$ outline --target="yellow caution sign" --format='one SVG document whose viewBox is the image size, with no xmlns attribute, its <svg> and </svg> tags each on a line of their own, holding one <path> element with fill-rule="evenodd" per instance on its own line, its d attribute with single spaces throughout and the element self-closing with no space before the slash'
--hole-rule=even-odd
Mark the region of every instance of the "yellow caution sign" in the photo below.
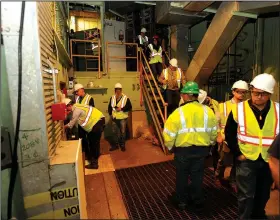
<svg viewBox="0 0 280 220">
<path fill-rule="evenodd" d="M 77 187 L 70 187 L 72 188 L 67 188 L 50 191 L 37 194 L 25 197 L 24 198 L 24 205 L 26 209 L 41 205 L 59 201 L 67 199 L 71 199 L 79 197 L 78 196 L 78 191 Z"/>
<path fill-rule="evenodd" d="M 80 214 L 79 205 L 77 204 L 78 205 L 74 205 L 67 208 L 59 209 L 57 210 L 44 213 L 34 216 L 33 216 L 27 219 L 63 219 L 78 215 Z"/>
</svg>

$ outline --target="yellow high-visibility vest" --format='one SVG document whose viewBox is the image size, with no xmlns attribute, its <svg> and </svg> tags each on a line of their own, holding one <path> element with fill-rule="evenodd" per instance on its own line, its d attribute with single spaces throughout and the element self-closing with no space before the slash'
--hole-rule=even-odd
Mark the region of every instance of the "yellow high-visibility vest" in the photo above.
<svg viewBox="0 0 280 220">
<path fill-rule="evenodd" d="M 83 98 L 80 104 L 79 101 L 79 97 L 80 99 L 79 95 L 76 99 L 76 103 L 78 104 L 89 105 L 89 102 L 92 97 L 88 94 L 86 94 Z"/>
<path fill-rule="evenodd" d="M 178 86 L 179 89 L 181 85 L 181 79 L 182 73 L 180 68 L 177 68 L 176 74 L 176 78 Z M 168 68 L 167 68 L 163 70 L 163 72 L 165 80 L 168 80 L 169 76 L 168 78 L 169 74 L 168 73 Z M 167 85 L 164 85 L 162 86 L 164 90 L 167 89 Z"/>
<path fill-rule="evenodd" d="M 78 123 L 85 131 L 90 132 L 95 124 L 102 118 L 104 117 L 104 116 L 101 111 L 91 106 L 80 104 L 74 104 L 74 108 L 77 108 L 83 110 L 85 114 L 78 119 Z"/>
<path fill-rule="evenodd" d="M 149 63 L 150 64 L 158 63 L 158 62 L 162 63 L 162 50 L 161 46 L 160 46 L 158 51 L 157 51 L 154 49 L 152 44 L 149 44 L 148 46 L 152 53 L 151 52 L 151 57 Z"/>
<path fill-rule="evenodd" d="M 215 116 L 212 110 L 207 106 L 201 104 L 197 102 L 192 102 L 182 106 L 178 108 L 170 115 L 165 123 L 164 128 L 163 135 L 165 144 L 170 150 L 175 144 L 175 147 L 187 147 L 195 145 L 196 146 L 210 146 L 216 142 L 217 134 L 217 121 Z"/>
<path fill-rule="evenodd" d="M 270 146 L 275 138 L 279 133 L 279 103 L 271 101 L 271 105 L 268 113 L 265 119 L 264 127 L 260 129 L 258 122 L 251 108 L 248 103 L 248 100 L 240 103 L 236 104 L 236 108 L 232 108 L 233 118 L 238 124 L 238 129 L 237 134 L 238 142 L 240 150 L 245 157 L 250 160 L 257 160 L 260 153 L 262 157 L 267 163 L 268 159 L 268 150 Z"/>
<path fill-rule="evenodd" d="M 114 119 L 124 119 L 128 118 L 128 113 L 126 112 L 120 111 L 116 111 L 116 107 L 120 107 L 123 108 L 126 104 L 127 100 L 127 96 L 123 94 L 122 95 L 121 100 L 116 105 L 117 99 L 116 101 L 116 97 L 114 94 L 111 99 L 111 104 L 113 111 L 112 110 L 112 115 Z"/>
<path fill-rule="evenodd" d="M 148 43 L 148 37 L 146 36 L 144 36 L 144 38 L 140 35 L 138 35 L 139 43 L 141 45 L 145 44 L 143 43 Z M 140 51 L 140 48 L 138 48 L 138 51 Z"/>
</svg>

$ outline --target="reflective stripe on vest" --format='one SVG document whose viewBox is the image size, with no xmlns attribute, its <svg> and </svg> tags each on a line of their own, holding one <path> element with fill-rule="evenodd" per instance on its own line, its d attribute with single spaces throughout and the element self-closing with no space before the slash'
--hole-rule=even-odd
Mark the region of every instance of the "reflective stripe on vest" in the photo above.
<svg viewBox="0 0 280 220">
<path fill-rule="evenodd" d="M 89 107 L 89 111 L 88 111 L 85 121 L 80 125 L 83 127 L 87 124 L 92 112 L 93 109 L 90 105 Z"/>
<path fill-rule="evenodd" d="M 269 147 L 272 143 L 273 142 L 275 137 L 279 134 L 279 104 L 274 102 L 272 102 L 274 106 L 273 106 L 275 110 L 276 122 L 274 133 L 274 137 L 273 138 L 269 137 L 261 137 L 251 136 L 247 135 L 246 125 L 244 113 L 244 108 L 245 102 L 242 102 L 237 105 L 237 118 L 239 127 L 237 136 L 239 140 L 239 141 L 244 142 L 250 144 L 259 146 L 260 145 L 267 147 Z"/>
<path fill-rule="evenodd" d="M 176 75 L 178 88 L 180 88 L 181 84 L 181 79 L 182 73 L 180 68 L 177 68 Z M 168 69 L 164 69 L 164 76 L 165 80 L 168 80 Z M 167 85 L 164 85 L 162 86 L 164 90 L 165 89 L 167 88 Z M 179 72 L 179 76 L 178 74 Z"/>
<path fill-rule="evenodd" d="M 141 35 L 138 35 L 140 45 L 141 44 L 142 45 L 144 43 L 143 38 Z M 148 38 L 146 35 L 144 38 L 146 41 L 147 42 L 148 42 Z"/>
<path fill-rule="evenodd" d="M 79 95 L 76 100 L 76 103 L 80 104 L 82 104 L 89 105 L 89 103 L 91 96 L 88 94 L 86 94 L 83 98 L 81 102 L 82 103 L 79 103 L 79 97 L 80 99 Z"/>
<path fill-rule="evenodd" d="M 120 119 L 124 119 L 128 117 L 128 113 L 126 112 L 121 111 L 117 112 L 115 108 L 116 106 L 119 107 L 123 108 L 126 104 L 127 98 L 127 96 L 123 94 L 120 101 L 119 101 L 117 105 L 116 102 L 116 97 L 114 94 L 111 99 L 111 104 L 113 111 L 112 113 L 113 117 L 113 118 Z"/>
<path fill-rule="evenodd" d="M 209 128 L 207 127 L 208 123 L 208 114 L 206 106 L 203 105 L 204 115 L 204 127 L 202 128 L 187 128 L 185 119 L 183 111 L 181 107 L 179 108 L 180 120 L 182 127 L 178 132 L 178 134 L 189 133 L 200 132 L 204 132 L 204 133 L 213 131 L 217 130 L 217 127 L 215 126 L 211 128 Z M 166 128 L 164 128 L 164 132 L 168 134 L 169 136 L 173 137 L 177 136 L 175 135 L 177 134 L 170 131 Z"/>
<path fill-rule="evenodd" d="M 157 51 L 154 49 L 152 44 L 150 44 L 148 45 L 152 53 L 151 56 L 154 57 L 152 56 L 157 56 L 157 55 L 161 57 L 162 57 L 162 50 L 161 46 L 160 46 L 158 51 Z"/>
</svg>

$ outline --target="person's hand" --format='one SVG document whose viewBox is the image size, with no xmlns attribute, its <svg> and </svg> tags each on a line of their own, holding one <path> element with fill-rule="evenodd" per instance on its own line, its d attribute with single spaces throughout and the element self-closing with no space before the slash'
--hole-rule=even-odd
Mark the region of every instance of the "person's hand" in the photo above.
<svg viewBox="0 0 280 220">
<path fill-rule="evenodd" d="M 167 84 L 167 80 L 163 79 L 165 80 L 162 80 L 162 84 L 165 85 Z"/>
<path fill-rule="evenodd" d="M 218 144 L 221 144 L 223 141 L 222 135 L 219 133 L 216 140 Z"/>
<path fill-rule="evenodd" d="M 121 111 L 121 107 L 119 107 L 115 109 L 117 110 L 115 111 L 119 111 L 117 112 Z"/>
<path fill-rule="evenodd" d="M 247 159 L 243 154 L 239 156 L 238 155 L 237 160 L 241 161 L 245 161 Z"/>
</svg>

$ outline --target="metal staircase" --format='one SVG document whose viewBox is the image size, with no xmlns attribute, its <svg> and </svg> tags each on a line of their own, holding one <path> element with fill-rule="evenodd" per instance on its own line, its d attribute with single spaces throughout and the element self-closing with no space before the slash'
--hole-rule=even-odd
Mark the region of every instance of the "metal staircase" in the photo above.
<svg viewBox="0 0 280 220">
<path fill-rule="evenodd" d="M 140 80 L 144 101 L 147 103 L 148 109 L 152 117 L 155 133 L 156 136 L 165 154 L 169 154 L 165 147 L 162 132 L 164 125 L 165 120 L 166 122 L 167 116 L 167 103 L 165 103 L 160 87 L 158 85 L 157 81 L 154 77 L 151 70 L 148 62 L 141 48 L 140 53 Z M 150 74 L 147 73 L 149 72 Z"/>
</svg>

